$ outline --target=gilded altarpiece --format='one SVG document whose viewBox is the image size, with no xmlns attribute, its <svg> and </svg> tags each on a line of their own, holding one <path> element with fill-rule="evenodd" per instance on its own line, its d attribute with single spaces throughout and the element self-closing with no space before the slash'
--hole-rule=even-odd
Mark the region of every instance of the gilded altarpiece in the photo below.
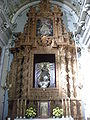
<svg viewBox="0 0 90 120">
<path fill-rule="evenodd" d="M 57 106 L 61 107 L 64 111 L 64 117 L 68 116 L 68 117 L 72 116 L 74 119 L 83 120 L 82 116 L 81 105 L 81 100 L 76 98 L 78 93 L 76 85 L 77 79 L 77 61 L 75 43 L 73 39 L 72 41 L 71 34 L 67 32 L 63 23 L 62 16 L 63 15 L 59 7 L 55 5 L 51 5 L 49 1 L 45 0 L 46 1 L 42 0 L 37 6 L 30 7 L 30 9 L 28 13 L 27 12 L 28 20 L 24 27 L 24 32 L 20 34 L 18 38 L 15 42 L 15 47 L 11 49 L 11 53 L 13 54 L 13 60 L 11 65 L 11 69 L 9 73 L 9 77 L 6 83 L 11 85 L 11 86 L 9 90 L 9 109 L 8 116 L 12 118 L 23 116 L 24 118 L 26 109 L 30 106 L 34 106 L 37 112 L 37 113 L 36 117 L 47 118 L 52 117 L 52 109 Z"/>
</svg>

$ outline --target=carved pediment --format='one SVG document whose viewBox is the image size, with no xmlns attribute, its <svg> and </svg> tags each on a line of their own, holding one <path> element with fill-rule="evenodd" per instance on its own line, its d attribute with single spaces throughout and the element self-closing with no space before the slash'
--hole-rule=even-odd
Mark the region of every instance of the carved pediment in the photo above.
<svg viewBox="0 0 90 120">
<path fill-rule="evenodd" d="M 51 12 L 50 5 L 50 4 L 49 0 L 41 0 L 40 4 L 39 5 L 41 13 L 42 12 Z"/>
<path fill-rule="evenodd" d="M 49 0 L 41 0 L 41 1 L 38 5 L 34 6 L 31 6 L 29 12 L 27 14 L 28 18 L 27 22 L 24 27 L 24 32 L 19 35 L 21 36 L 19 36 L 17 41 L 16 42 L 15 47 L 19 47 L 24 45 L 27 46 L 31 46 L 29 47 L 34 48 L 38 46 L 38 48 L 42 46 L 42 47 L 46 47 L 50 46 L 54 47 L 56 46 L 57 48 L 57 46 L 59 47 L 63 45 L 68 45 L 66 44 L 74 45 L 74 41 L 72 41 L 71 36 L 66 30 L 62 20 L 62 15 L 63 15 L 61 10 L 58 6 L 54 5 L 51 4 Z"/>
</svg>

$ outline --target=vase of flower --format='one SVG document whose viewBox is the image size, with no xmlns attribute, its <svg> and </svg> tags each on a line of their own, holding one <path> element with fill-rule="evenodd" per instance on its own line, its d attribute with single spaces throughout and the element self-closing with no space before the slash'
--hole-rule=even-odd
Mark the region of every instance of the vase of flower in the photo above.
<svg viewBox="0 0 90 120">
<path fill-rule="evenodd" d="M 26 111 L 26 115 L 25 113 L 26 118 L 30 118 L 31 119 L 35 117 L 36 116 L 36 112 L 35 108 L 31 107 L 29 107 Z"/>
<path fill-rule="evenodd" d="M 62 109 L 58 107 L 57 107 L 53 109 L 53 117 L 57 118 L 61 118 L 63 114 L 63 109 Z"/>
</svg>

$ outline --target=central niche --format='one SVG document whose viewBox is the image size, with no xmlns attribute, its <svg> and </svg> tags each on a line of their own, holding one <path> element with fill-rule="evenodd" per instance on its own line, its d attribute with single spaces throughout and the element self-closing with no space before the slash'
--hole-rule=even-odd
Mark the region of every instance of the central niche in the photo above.
<svg viewBox="0 0 90 120">
<path fill-rule="evenodd" d="M 34 87 L 37 88 L 46 88 L 55 87 L 55 82 L 56 84 L 55 79 L 55 54 L 34 54 Z"/>
</svg>

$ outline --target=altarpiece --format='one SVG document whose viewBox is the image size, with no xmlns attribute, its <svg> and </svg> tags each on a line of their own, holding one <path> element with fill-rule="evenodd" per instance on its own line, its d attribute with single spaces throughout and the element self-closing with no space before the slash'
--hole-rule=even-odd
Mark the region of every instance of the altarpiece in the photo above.
<svg viewBox="0 0 90 120">
<path fill-rule="evenodd" d="M 11 52 L 13 55 L 13 60 L 11 64 L 11 69 L 9 73 L 9 77 L 7 81 L 7 84 L 11 84 L 11 86 L 9 90 L 9 102 L 8 100 L 9 105 L 8 116 L 12 118 L 12 119 L 18 116 L 18 117 L 22 116 L 23 117 L 25 116 L 25 112 L 29 105 L 30 106 L 34 106 L 37 112 L 37 116 L 35 117 L 43 118 L 47 118 L 52 117 L 52 110 L 57 106 L 61 107 L 64 111 L 64 117 L 68 116 L 72 116 L 74 119 L 83 120 L 82 115 L 81 104 L 81 100 L 78 98 L 77 100 L 78 91 L 81 91 L 76 87 L 77 75 L 77 64 L 76 49 L 74 40 L 72 40 L 71 35 L 69 32 L 67 32 L 63 23 L 62 16 L 63 15 L 59 7 L 55 5 L 53 5 L 47 0 L 42 0 L 38 5 L 30 7 L 30 9 L 28 13 L 27 14 L 28 18 L 27 22 L 24 27 L 24 32 L 20 34 L 16 41 L 15 40 L 15 45 L 12 49 L 11 47 Z"/>
</svg>

